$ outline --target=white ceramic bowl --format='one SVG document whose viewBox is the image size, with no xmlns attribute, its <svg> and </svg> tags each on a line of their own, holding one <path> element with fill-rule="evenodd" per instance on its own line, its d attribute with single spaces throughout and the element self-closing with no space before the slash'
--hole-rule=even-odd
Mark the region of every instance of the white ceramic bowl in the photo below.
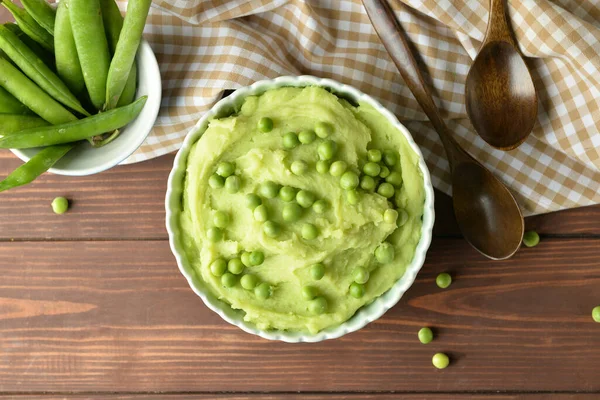
<svg viewBox="0 0 600 400">
<path fill-rule="evenodd" d="M 76 176 L 82 176 L 96 174 L 116 166 L 127 158 L 139 148 L 150 132 L 156 120 L 160 107 L 162 91 L 160 71 L 154 54 L 149 44 L 144 40 L 141 44 L 137 55 L 138 71 L 138 86 L 136 98 L 147 95 L 148 99 L 142 111 L 138 117 L 123 129 L 119 137 L 111 143 L 101 148 L 93 148 L 87 141 L 80 144 L 72 150 L 63 158 L 57 162 L 53 168 L 49 169 L 49 172 L 61 175 Z M 14 149 L 10 150 L 25 163 L 41 149 L 36 148 L 19 150 Z"/>
<path fill-rule="evenodd" d="M 172 251 L 176 257 L 179 268 L 196 294 L 200 297 L 209 308 L 217 313 L 226 321 L 249 333 L 271 340 L 279 340 L 287 342 L 316 342 L 340 337 L 350 332 L 356 331 L 380 317 L 389 309 L 395 305 L 412 284 L 425 259 L 426 252 L 430 245 L 434 218 L 434 195 L 429 173 L 420 151 L 408 131 L 393 114 L 371 97 L 349 86 L 327 79 L 322 79 L 310 76 L 289 77 L 285 76 L 273 80 L 259 81 L 248 87 L 238 89 L 228 97 L 220 101 L 202 118 L 187 136 L 174 161 L 174 166 L 169 178 L 166 199 L 166 223 Z M 197 141 L 206 129 L 210 120 L 221 115 L 225 115 L 248 96 L 260 94 L 268 90 L 284 86 L 317 86 L 329 88 L 338 95 L 370 104 L 391 122 L 406 138 L 412 149 L 420 157 L 419 166 L 423 176 L 425 192 L 425 200 L 421 238 L 416 249 L 415 255 L 405 274 L 385 293 L 370 304 L 358 310 L 354 316 L 340 325 L 328 328 L 316 334 L 259 329 L 254 325 L 243 320 L 243 311 L 233 309 L 227 304 L 219 300 L 206 291 L 204 285 L 186 259 L 181 243 L 179 221 L 181 211 L 183 182 L 185 175 L 187 160 L 191 146 Z"/>
</svg>

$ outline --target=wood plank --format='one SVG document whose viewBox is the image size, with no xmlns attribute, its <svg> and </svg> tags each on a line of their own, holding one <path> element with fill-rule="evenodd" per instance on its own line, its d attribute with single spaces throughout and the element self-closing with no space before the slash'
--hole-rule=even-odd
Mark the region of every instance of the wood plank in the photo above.
<svg viewBox="0 0 600 400">
<path fill-rule="evenodd" d="M 404 400 L 598 400 L 598 394 L 591 394 L 575 393 L 569 394 L 559 393 L 503 394 L 499 393 L 463 394 L 459 393 L 443 394 L 425 393 L 421 394 L 363 393 L 313 393 L 291 394 L 285 393 L 267 394 L 149 394 L 113 394 L 57 395 L 13 396 L 0 396 L 0 400 L 7 399 L 30 400 L 108 400 L 136 400 L 140 399 L 149 400 L 269 400 L 392 400 L 400 398 Z"/>
<path fill-rule="evenodd" d="M 225 323 L 202 304 L 179 274 L 165 241 L 114 242 L 0 243 L 0 392 L 155 391 L 163 392 L 364 391 L 458 392 L 499 391 L 600 391 L 600 325 L 591 322 L 591 308 L 600 303 L 598 288 L 600 281 L 600 240 L 546 240 L 537 247 L 523 251 L 510 261 L 489 262 L 458 239 L 435 239 L 429 258 L 415 285 L 392 311 L 362 330 L 337 340 L 313 344 L 287 344 L 262 340 Z M 431 366 L 431 356 L 438 351 L 448 352 L 453 360 L 449 368 L 439 372 Z M 433 343 L 424 346 L 417 341 L 416 330 L 425 325 L 434 326 L 437 337 Z M 441 271 L 452 271 L 456 280 L 448 290 L 437 289 L 433 279 Z"/>
<path fill-rule="evenodd" d="M 117 239 L 166 239 L 164 202 L 168 175 L 172 167 L 174 156 L 168 156 L 133 165 L 120 166 L 100 174 L 86 177 L 69 177 L 45 174 L 32 184 L 0 194 L 0 240 L 18 240 Z M 0 176 L 4 176 L 19 165 L 19 161 L 7 151 L 1 151 L 0 156 Z M 71 208 L 68 213 L 58 216 L 53 213 L 50 204 L 56 196 L 65 196 L 71 200 Z"/>
<path fill-rule="evenodd" d="M 0 240 L 46 240 L 89 239 L 93 240 L 128 239 L 165 239 L 167 234 L 164 225 L 164 200 L 168 175 L 173 163 L 174 155 L 170 155 L 134 165 L 118 167 L 98 175 L 77 178 L 57 176 L 46 174 L 31 185 L 0 194 Z M 527 220 L 528 228 L 537 230 L 544 235 L 600 235 L 600 205 L 534 217 Z M 434 233 L 438 236 L 449 237 L 461 236 L 454 217 L 450 198 L 436 190 L 436 223 Z M 73 200 L 73 206 L 69 213 L 59 216 L 53 215 L 50 206 L 53 197 L 64 195 Z M 7 151 L 0 151 L 0 176 L 4 176 L 19 165 L 19 161 Z"/>
</svg>

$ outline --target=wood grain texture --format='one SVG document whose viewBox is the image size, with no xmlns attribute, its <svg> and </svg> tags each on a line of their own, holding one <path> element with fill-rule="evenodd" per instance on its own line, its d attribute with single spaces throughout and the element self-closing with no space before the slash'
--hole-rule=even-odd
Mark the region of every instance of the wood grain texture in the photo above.
<svg viewBox="0 0 600 400">
<path fill-rule="evenodd" d="M 4 396 L 0 395 L 0 400 L 14 399 L 19 400 L 136 400 L 142 399 L 147 400 L 394 400 L 398 399 L 407 400 L 598 400 L 598 394 L 560 394 L 550 393 L 528 394 L 503 394 L 499 393 L 479 394 L 436 394 L 432 393 L 414 394 L 380 393 L 314 393 L 292 394 L 285 393 L 263 394 L 172 394 L 94 394 L 66 395 Z"/>
<path fill-rule="evenodd" d="M 87 239 L 146 239 L 167 238 L 164 204 L 168 175 L 172 167 L 174 156 L 169 156 L 133 165 L 117 167 L 101 174 L 85 177 L 69 177 L 45 174 L 32 184 L 0 194 L 0 240 L 23 239 L 48 240 Z M 20 164 L 19 160 L 7 151 L 0 151 L 0 176 L 5 176 Z M 66 196 L 72 202 L 70 211 L 64 215 L 58 216 L 53 213 L 50 204 L 56 196 Z"/>
<path fill-rule="evenodd" d="M 426 264 L 416 283 L 397 306 L 374 324 L 340 339 L 316 344 L 288 344 L 271 342 L 249 335 L 228 324 L 202 304 L 180 276 L 166 241 L 114 242 L 0 243 L 0 392 L 145 391 L 187 392 L 274 391 L 409 391 L 413 392 L 512 391 L 567 391 L 600 392 L 600 325 L 591 322 L 591 308 L 598 304 L 600 240 L 547 239 L 534 249 L 523 250 L 511 261 L 489 262 L 458 239 L 435 239 Z M 431 356 L 438 351 L 449 352 L 453 365 L 442 372 L 431 367 Z M 437 338 L 431 345 L 420 345 L 416 336 L 419 327 L 434 326 Z M 451 271 L 456 280 L 448 290 L 437 289 L 433 279 L 441 271 Z"/>
</svg>

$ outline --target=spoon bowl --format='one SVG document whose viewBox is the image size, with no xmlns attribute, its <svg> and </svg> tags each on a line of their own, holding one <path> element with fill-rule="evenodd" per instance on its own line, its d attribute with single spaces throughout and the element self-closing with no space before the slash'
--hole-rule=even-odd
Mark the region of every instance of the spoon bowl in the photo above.
<svg viewBox="0 0 600 400">
<path fill-rule="evenodd" d="M 517 203 L 508 190 L 491 172 L 477 163 L 469 161 L 464 161 L 455 166 L 452 173 L 453 197 L 453 204 L 456 217 L 461 231 L 469 243 L 482 254 L 494 260 L 500 260 L 509 258 L 519 249 L 524 233 L 523 217 Z"/>
<path fill-rule="evenodd" d="M 479 54 L 469 72 L 466 83 L 466 105 L 469 118 L 480 137 L 493 147 L 503 150 L 511 150 L 519 146 L 528 136 L 533 129 L 537 119 L 538 103 L 535 87 L 528 67 L 516 46 L 508 26 L 504 0 L 491 0 L 490 22 L 487 34 Z"/>
</svg>

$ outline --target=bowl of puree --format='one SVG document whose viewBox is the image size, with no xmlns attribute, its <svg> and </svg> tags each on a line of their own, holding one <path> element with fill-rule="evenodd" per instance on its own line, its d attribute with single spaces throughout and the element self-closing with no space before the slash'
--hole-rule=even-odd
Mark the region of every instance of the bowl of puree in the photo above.
<svg viewBox="0 0 600 400">
<path fill-rule="evenodd" d="M 331 80 L 300 76 L 261 81 L 235 92 L 215 105 L 187 136 L 176 158 L 169 179 L 166 198 L 167 224 L 171 247 L 181 271 L 196 294 L 226 321 L 262 338 L 292 342 L 314 342 L 336 338 L 359 329 L 380 317 L 399 300 L 412 284 L 424 261 L 430 242 L 434 219 L 433 192 L 429 174 L 421 153 L 407 129 L 387 110 L 371 97 L 351 87 Z"/>
</svg>

